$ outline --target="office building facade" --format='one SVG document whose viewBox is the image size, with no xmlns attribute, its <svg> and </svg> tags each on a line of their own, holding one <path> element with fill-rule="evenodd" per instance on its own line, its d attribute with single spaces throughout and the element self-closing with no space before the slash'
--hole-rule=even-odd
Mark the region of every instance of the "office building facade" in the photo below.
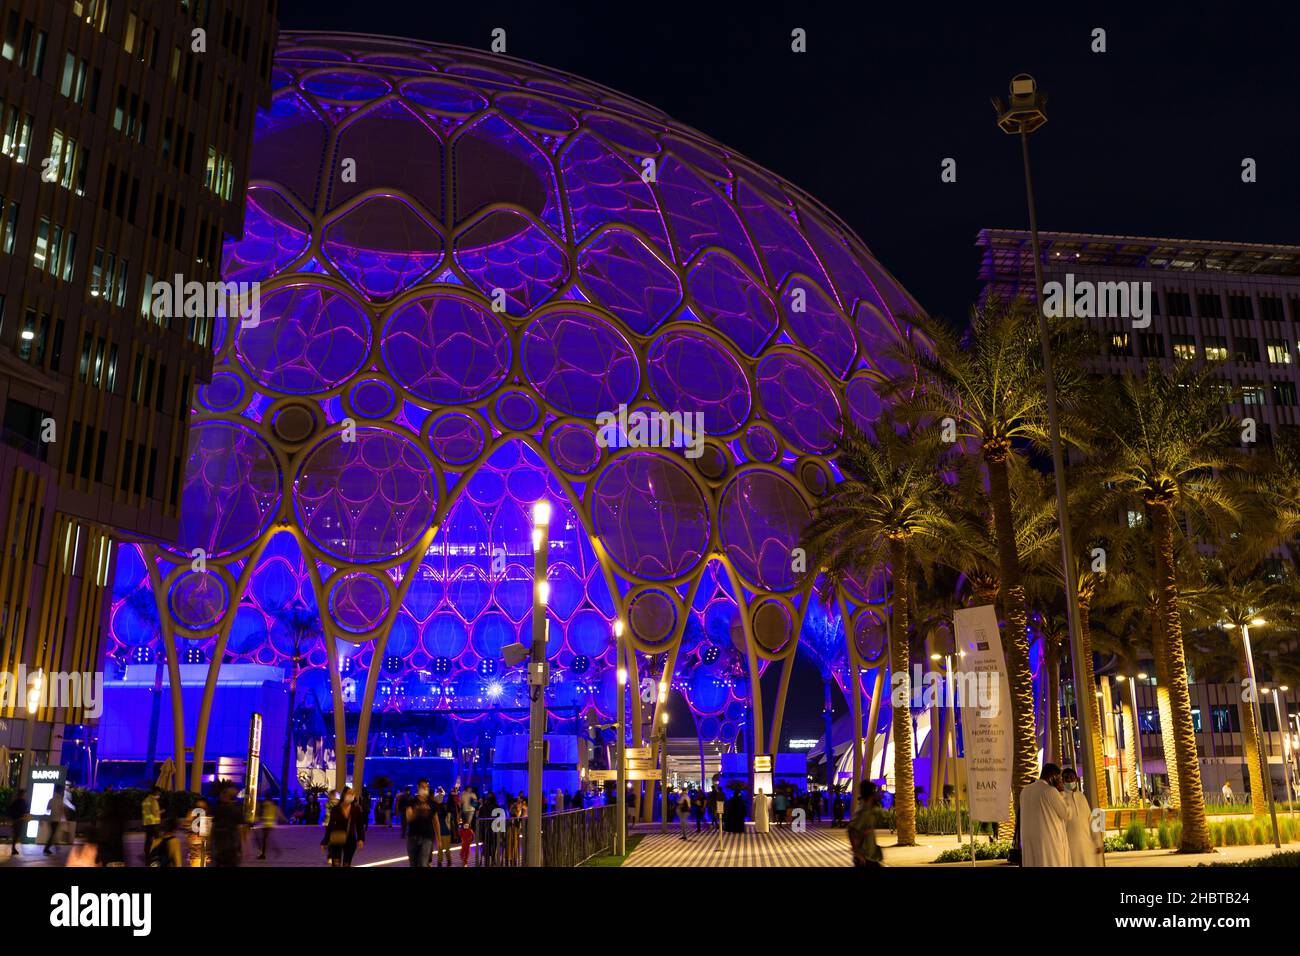
<svg viewBox="0 0 1300 956">
<path fill-rule="evenodd" d="M 274 0 L 6 0 L 0 8 L 0 414 L 0 674 L 7 674 L 8 693 L 0 697 L 0 746 L 10 753 L 10 776 L 24 752 L 40 763 L 61 759 L 63 729 L 93 718 L 93 694 L 69 692 L 68 674 L 91 680 L 102 668 L 106 600 L 117 539 L 172 540 L 176 537 L 192 390 L 210 378 L 213 316 L 154 309 L 151 294 L 156 282 L 219 280 L 222 239 L 242 233 L 248 152 L 258 106 L 269 102 L 271 59 L 276 36 Z"/>
</svg>

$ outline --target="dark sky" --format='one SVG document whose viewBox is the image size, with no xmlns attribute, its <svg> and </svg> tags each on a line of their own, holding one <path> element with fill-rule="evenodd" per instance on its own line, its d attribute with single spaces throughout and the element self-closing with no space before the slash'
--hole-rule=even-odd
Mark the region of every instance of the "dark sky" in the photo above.
<svg viewBox="0 0 1300 956">
<path fill-rule="evenodd" d="M 419 0 L 280 0 L 281 26 L 388 34 L 487 48 L 493 27 L 506 28 L 510 55 L 563 69 L 647 100 L 804 188 L 842 216 L 927 309 L 951 317 L 963 316 L 978 290 L 975 233 L 983 226 L 1027 226 L 1018 143 L 997 129 L 990 96 L 1004 96 L 1013 74 L 1030 71 L 1049 94 L 1049 123 L 1031 139 L 1042 229 L 1277 243 L 1300 243 L 1300 66 L 1300 7 L 1260 3 L 1185 3 L 1146 12 L 1135 4 L 1087 5 L 1092 13 L 1019 3 L 969 4 L 967 12 L 949 12 L 926 3 L 790 3 L 755 12 L 748 3 L 603 2 L 596 4 Z M 791 689 L 787 734 L 819 736 L 821 687 L 814 668 L 800 666 Z M 1241 160 L 1249 155 L 1258 162 L 1258 183 L 1241 183 Z M 808 53 L 790 53 L 790 30 L 807 30 Z M 944 157 L 957 159 L 957 183 L 939 181 Z M 1106 29 L 1107 53 L 1090 52 L 1092 29 Z"/>
<path fill-rule="evenodd" d="M 1049 123 L 1031 139 L 1041 228 L 1201 239 L 1293 243 L 1300 240 L 1300 130 L 1296 105 L 1300 98 L 1300 9 L 1297 5 L 1184 3 L 1149 12 L 1135 4 L 1087 5 L 1103 12 L 1025 11 L 1026 4 L 971 4 L 967 12 L 946 12 L 927 3 L 853 4 L 792 3 L 752 12 L 747 4 L 476 2 L 280 0 L 282 26 L 380 33 L 487 48 L 492 27 L 506 28 L 509 54 L 572 72 L 645 99 L 801 186 L 840 214 L 927 309 L 953 317 L 964 313 L 978 288 L 974 235 L 981 226 L 1023 227 L 1027 222 L 1017 142 L 996 129 L 990 95 L 1004 96 L 1012 74 L 1028 70 L 1049 94 Z M 790 53 L 790 30 L 798 25 L 808 31 L 808 53 Z M 945 156 L 957 159 L 957 183 L 940 183 L 940 163 Z M 1241 183 L 1241 159 L 1256 158 L 1259 182 Z M 1106 29 L 1108 53 L 1090 53 L 1092 28 Z"/>
</svg>

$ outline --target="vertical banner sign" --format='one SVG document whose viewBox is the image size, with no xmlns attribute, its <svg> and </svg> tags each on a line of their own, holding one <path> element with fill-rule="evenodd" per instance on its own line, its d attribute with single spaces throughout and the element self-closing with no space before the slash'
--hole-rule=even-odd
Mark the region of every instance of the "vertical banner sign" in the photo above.
<svg viewBox="0 0 1300 956">
<path fill-rule="evenodd" d="M 246 779 L 245 784 L 245 819 L 250 822 L 255 818 L 260 772 L 260 755 L 262 735 L 262 714 L 255 712 L 251 715 Z"/>
<path fill-rule="evenodd" d="M 1013 728 L 1009 687 L 995 608 L 991 604 L 954 611 L 954 621 L 957 649 L 959 703 L 962 709 L 963 738 L 972 820 L 984 822 L 1005 822 L 1009 820 L 1012 795 Z"/>
</svg>

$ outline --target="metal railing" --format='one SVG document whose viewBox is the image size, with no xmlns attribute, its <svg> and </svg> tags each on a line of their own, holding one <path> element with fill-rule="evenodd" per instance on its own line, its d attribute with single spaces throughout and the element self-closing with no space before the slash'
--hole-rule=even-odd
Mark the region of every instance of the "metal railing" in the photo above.
<svg viewBox="0 0 1300 956">
<path fill-rule="evenodd" d="M 616 806 L 610 805 L 544 814 L 542 820 L 542 857 L 544 867 L 576 867 L 592 857 L 614 846 Z M 526 859 L 526 818 L 519 817 L 507 818 L 480 816 L 475 821 L 475 865 L 490 867 L 524 866 Z"/>
</svg>

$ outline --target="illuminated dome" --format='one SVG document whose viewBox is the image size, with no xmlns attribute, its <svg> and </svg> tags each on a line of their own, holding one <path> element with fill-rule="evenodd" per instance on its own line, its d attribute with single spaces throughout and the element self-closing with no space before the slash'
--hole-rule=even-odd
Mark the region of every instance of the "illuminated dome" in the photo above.
<svg viewBox="0 0 1300 956">
<path fill-rule="evenodd" d="M 347 707 L 383 710 L 522 706 L 521 674 L 501 661 L 502 645 L 530 639 L 531 505 L 543 497 L 552 503 L 549 606 L 552 714 L 613 713 L 614 617 L 625 618 L 640 675 L 657 675 L 665 657 L 705 739 L 735 740 L 751 708 L 753 675 L 792 656 L 813 583 L 792 551 L 815 501 L 836 477 L 830 461 L 844 410 L 866 425 L 877 417 L 881 362 L 913 301 L 842 222 L 791 184 L 649 106 L 572 76 L 486 52 L 373 37 L 284 33 L 274 66 L 272 105 L 257 116 L 244 237 L 225 246 L 226 279 L 262 282 L 260 323 L 251 328 L 217 319 L 213 381 L 199 390 L 182 484 L 182 539 L 155 556 L 165 592 L 158 603 L 196 660 L 283 664 L 305 614 L 321 613 L 326 629 L 304 648 L 304 681 L 324 701 L 334 697 L 329 648 L 337 640 Z M 149 586 L 150 547 L 125 544 L 119 552 L 110 655 L 126 661 L 154 637 L 136 596 Z M 700 413 L 706 436 L 702 449 L 611 447 L 596 423 L 622 412 Z M 855 663 L 872 666 L 884 653 L 867 595 L 858 594 Z M 205 572 L 190 568 L 194 548 L 208 556 Z"/>
</svg>

